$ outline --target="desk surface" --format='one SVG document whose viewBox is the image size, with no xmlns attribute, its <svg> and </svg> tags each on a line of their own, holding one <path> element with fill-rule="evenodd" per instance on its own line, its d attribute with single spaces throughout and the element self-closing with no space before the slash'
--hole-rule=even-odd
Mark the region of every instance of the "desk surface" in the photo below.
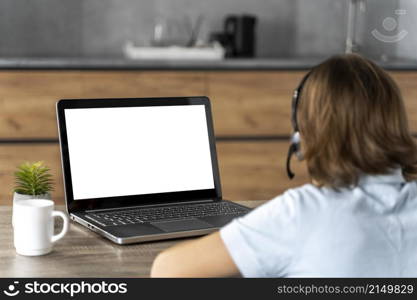
<svg viewBox="0 0 417 300">
<path fill-rule="evenodd" d="M 51 254 L 35 257 L 27 257 L 16 254 L 13 244 L 13 234 L 11 224 L 11 206 L 0 206 L 0 277 L 148 277 L 153 260 L 159 252 L 185 239 L 181 239 L 130 245 L 116 245 L 81 226 L 72 222 L 68 233 L 63 239 L 57 242 Z M 242 201 L 237 202 L 250 207 L 256 207 L 265 201 Z M 58 206 L 57 209 L 64 210 L 64 206 Z"/>
</svg>

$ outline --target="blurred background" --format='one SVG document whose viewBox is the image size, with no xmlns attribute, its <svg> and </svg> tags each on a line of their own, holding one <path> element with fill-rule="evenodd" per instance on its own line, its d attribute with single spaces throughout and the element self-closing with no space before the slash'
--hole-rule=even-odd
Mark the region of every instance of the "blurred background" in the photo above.
<svg viewBox="0 0 417 300">
<path fill-rule="evenodd" d="M 186 27 L 201 17 L 202 21 L 198 35 L 200 40 L 208 41 L 212 32 L 223 31 L 225 19 L 230 15 L 248 14 L 256 17 L 256 42 L 255 49 L 256 57 L 263 58 L 298 57 L 324 57 L 332 54 L 344 52 L 345 48 L 348 22 L 349 0 L 213 0 L 209 1 L 197 0 L 54 0 L 1 0 L 0 5 L 0 57 L 78 57 L 82 56 L 105 57 L 123 57 L 123 48 L 127 41 L 131 41 L 138 45 L 150 45 L 155 37 L 155 27 L 162 24 L 169 27 L 171 35 L 176 35 L 178 39 L 188 39 Z M 417 2 L 412 0 L 369 0 L 352 2 L 365 2 L 364 8 L 358 8 L 355 35 L 359 51 L 375 59 L 388 58 L 404 58 L 417 59 L 417 26 L 416 22 Z M 398 33 L 403 27 L 409 32 L 409 37 L 400 42 L 383 44 L 372 36 L 372 30 L 376 29 L 392 34 Z M 398 24 L 392 31 L 384 29 L 382 21 L 388 17 L 393 18 Z M 399 8 L 405 10 L 404 14 L 395 13 Z"/>
<path fill-rule="evenodd" d="M 61 204 L 64 198 L 55 111 L 55 104 L 58 99 L 97 98 L 197 96 L 202 94 L 210 98 L 213 112 L 221 179 L 224 197 L 233 200 L 250 200 L 269 199 L 290 188 L 309 182 L 308 173 L 303 163 L 295 163 L 296 178 L 291 181 L 286 177 L 285 164 L 289 137 L 292 130 L 290 120 L 290 103 L 293 90 L 307 71 L 313 66 L 331 55 L 356 52 L 368 57 L 387 70 L 399 84 L 405 100 L 411 130 L 417 136 L 417 1 L 412 0 L 119 0 L 0 0 L 0 204 L 11 204 L 15 168 L 24 161 L 45 161 L 54 175 L 55 188 L 52 199 Z"/>
</svg>

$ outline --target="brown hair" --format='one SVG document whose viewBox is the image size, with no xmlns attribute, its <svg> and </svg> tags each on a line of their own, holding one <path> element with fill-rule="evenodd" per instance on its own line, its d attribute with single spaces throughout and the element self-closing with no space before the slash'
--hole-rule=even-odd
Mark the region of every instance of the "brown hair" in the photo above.
<svg viewBox="0 0 417 300">
<path fill-rule="evenodd" d="M 383 70 L 372 62 L 358 55 L 351 54 L 332 57 L 316 67 L 311 72 L 302 91 L 297 114 L 302 142 L 302 151 L 306 160 L 310 176 L 321 185 L 330 186 L 335 188 L 356 185 L 361 174 L 386 174 L 396 168 L 401 168 L 406 181 L 417 179 L 417 149 L 409 130 L 404 105 L 399 88 L 390 76 Z"/>
</svg>

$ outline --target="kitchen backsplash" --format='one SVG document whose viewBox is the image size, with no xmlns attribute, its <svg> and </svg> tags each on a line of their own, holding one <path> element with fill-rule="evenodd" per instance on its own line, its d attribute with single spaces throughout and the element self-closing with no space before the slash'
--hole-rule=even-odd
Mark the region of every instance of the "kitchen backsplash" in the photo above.
<svg viewBox="0 0 417 300">
<path fill-rule="evenodd" d="M 324 56 L 344 52 L 345 42 L 348 0 L 256 0 L 121 0 L 0 0 L 0 57 L 11 57 L 120 56 L 127 39 L 142 45 L 149 43 L 153 35 L 154 25 L 157 20 L 193 20 L 199 16 L 204 16 L 200 37 L 207 38 L 210 32 L 223 30 L 223 21 L 226 15 L 248 13 L 258 17 L 256 53 L 258 57 L 317 56 Z M 407 14 L 401 17 L 395 16 L 399 24 L 397 31 L 401 30 L 401 26 L 416 28 L 415 19 L 409 16 L 417 13 L 417 0 L 367 0 L 367 10 L 357 34 L 360 50 L 372 57 L 389 57 L 402 56 L 410 58 L 417 58 L 416 52 L 417 34 L 409 30 L 408 36 L 396 44 L 380 42 L 371 35 L 372 28 L 380 29 L 384 18 L 393 15 L 395 10 L 403 6 L 407 8 Z"/>
</svg>

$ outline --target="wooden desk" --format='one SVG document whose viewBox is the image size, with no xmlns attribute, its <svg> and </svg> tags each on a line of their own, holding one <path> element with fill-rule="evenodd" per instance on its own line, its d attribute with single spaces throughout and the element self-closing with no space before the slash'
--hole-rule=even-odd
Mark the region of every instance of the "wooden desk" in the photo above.
<svg viewBox="0 0 417 300">
<path fill-rule="evenodd" d="M 153 260 L 159 252 L 177 243 L 188 239 L 181 239 L 130 245 L 116 245 L 81 226 L 72 221 L 68 234 L 54 246 L 54 250 L 49 255 L 34 257 L 27 257 L 16 254 L 13 244 L 13 233 L 11 225 L 11 206 L 0 206 L 0 277 L 148 277 Z M 259 206 L 264 201 L 240 201 L 241 204 L 251 207 Z M 64 210 L 64 206 L 56 206 L 60 210 Z"/>
</svg>

